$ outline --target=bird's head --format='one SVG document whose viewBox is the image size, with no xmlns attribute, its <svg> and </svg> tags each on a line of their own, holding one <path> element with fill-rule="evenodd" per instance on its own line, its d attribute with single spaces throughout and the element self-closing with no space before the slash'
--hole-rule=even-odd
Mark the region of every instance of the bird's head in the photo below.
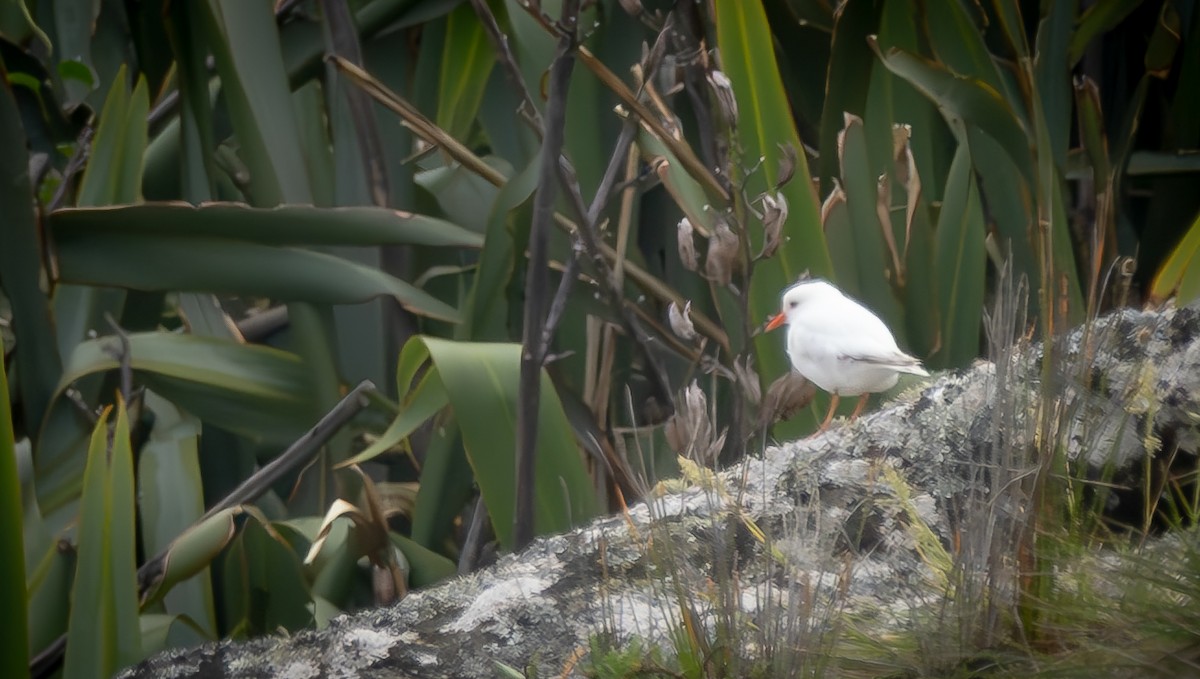
<svg viewBox="0 0 1200 679">
<path fill-rule="evenodd" d="M 833 295 L 841 294 L 834 286 L 822 279 L 806 279 L 799 282 L 785 290 L 782 296 L 781 312 L 771 317 L 766 326 L 765 330 L 770 331 L 790 322 L 793 317 L 807 304 L 817 299 Z"/>
</svg>

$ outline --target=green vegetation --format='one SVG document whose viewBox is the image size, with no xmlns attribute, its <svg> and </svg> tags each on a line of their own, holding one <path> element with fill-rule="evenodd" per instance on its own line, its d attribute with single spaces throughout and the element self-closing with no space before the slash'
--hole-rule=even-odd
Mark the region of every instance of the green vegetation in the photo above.
<svg viewBox="0 0 1200 679">
<path fill-rule="evenodd" d="M 655 478 L 677 473 L 676 453 L 714 464 L 760 451 L 766 436 L 793 437 L 812 430 L 829 402 L 794 387 L 778 337 L 757 332 L 785 286 L 804 272 L 829 277 L 882 315 L 904 348 L 938 369 L 964 366 L 981 354 L 986 294 L 1007 267 L 1028 283 L 1037 336 L 1049 336 L 1122 302 L 1200 296 L 1200 160 L 1200 9 L 1195 2 L 951 2 L 915 11 L 912 2 L 520 0 L 11 0 L 0 4 L 0 329 L 4 344 L 0 401 L 0 580 L 9 591 L 25 582 L 24 606 L 6 606 L 4 667 L 77 675 L 113 670 L 163 648 L 323 625 L 336 613 L 385 602 L 484 562 L 492 542 L 506 551 L 640 497 Z M 1046 448 L 1030 481 L 1038 494 L 1059 471 L 1062 451 Z M 698 402 L 715 415 L 704 440 L 676 435 L 695 421 Z M 1054 552 L 1025 535 L 1029 569 L 1037 573 Z M 635 658 L 610 657 L 616 675 L 637 670 Z"/>
</svg>

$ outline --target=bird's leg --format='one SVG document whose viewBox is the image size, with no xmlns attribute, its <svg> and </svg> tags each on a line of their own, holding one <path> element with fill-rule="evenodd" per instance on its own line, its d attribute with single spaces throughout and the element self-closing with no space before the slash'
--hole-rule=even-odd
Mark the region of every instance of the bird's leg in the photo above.
<svg viewBox="0 0 1200 679">
<path fill-rule="evenodd" d="M 851 421 L 855 420 L 863 411 L 867 403 L 869 397 L 869 393 L 862 393 L 854 410 L 850 417 Z"/>
<path fill-rule="evenodd" d="M 840 399 L 839 395 L 836 392 L 832 394 L 831 403 L 827 414 L 819 428 L 808 437 L 811 438 L 823 433 L 828 427 L 832 420 Z"/>
</svg>

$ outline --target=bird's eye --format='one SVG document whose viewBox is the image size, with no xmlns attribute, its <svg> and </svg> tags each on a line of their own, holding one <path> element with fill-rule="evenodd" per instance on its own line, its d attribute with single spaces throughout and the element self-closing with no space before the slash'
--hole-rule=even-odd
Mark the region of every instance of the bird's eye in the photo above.
<svg viewBox="0 0 1200 679">
<path fill-rule="evenodd" d="M 789 308 L 794 308 L 798 306 L 798 302 L 794 301 L 790 301 L 792 302 L 789 302 Z"/>
</svg>

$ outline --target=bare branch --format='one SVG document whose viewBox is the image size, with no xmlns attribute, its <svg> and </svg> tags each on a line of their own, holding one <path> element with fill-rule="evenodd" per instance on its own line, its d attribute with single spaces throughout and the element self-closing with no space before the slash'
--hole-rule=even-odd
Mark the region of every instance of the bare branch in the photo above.
<svg viewBox="0 0 1200 679">
<path fill-rule="evenodd" d="M 516 509 L 514 517 L 514 546 L 518 551 L 533 540 L 534 478 L 541 374 L 548 349 L 545 342 L 547 288 L 549 283 L 548 250 L 550 230 L 553 222 L 560 163 L 565 132 L 566 97 L 573 68 L 579 5 L 578 0 L 565 0 L 560 20 L 560 40 L 550 71 L 543 144 L 540 158 L 541 175 L 534 199 L 529 246 L 521 364 L 519 383 L 520 405 L 517 426 L 517 446 Z"/>
</svg>

